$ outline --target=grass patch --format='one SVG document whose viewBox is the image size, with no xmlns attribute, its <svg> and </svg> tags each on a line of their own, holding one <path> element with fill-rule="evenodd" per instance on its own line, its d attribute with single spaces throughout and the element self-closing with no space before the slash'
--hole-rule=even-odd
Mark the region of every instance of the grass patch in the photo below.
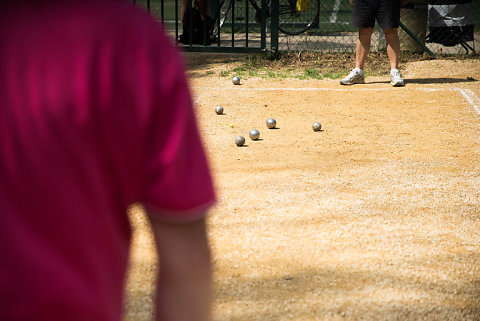
<svg viewBox="0 0 480 321">
<path fill-rule="evenodd" d="M 232 71 L 221 71 L 220 74 L 221 77 L 228 77 Z"/>
<path fill-rule="evenodd" d="M 258 68 L 260 64 L 261 59 L 262 60 L 260 55 L 248 55 L 246 59 L 244 63 L 243 63 L 246 68 Z"/>
<path fill-rule="evenodd" d="M 268 78 L 276 78 L 276 74 L 275 72 L 270 70 L 266 70 L 266 75 L 267 73 Z"/>
<path fill-rule="evenodd" d="M 319 68 L 305 68 L 304 70 L 304 74 L 306 78 L 313 79 L 323 79 L 323 76 Z"/>
<path fill-rule="evenodd" d="M 240 77 L 259 77 L 268 79 L 289 78 L 301 79 L 305 80 L 312 79 L 338 79 L 344 77 L 354 67 L 355 55 L 342 53 L 334 54 L 326 54 L 310 52 L 299 52 L 294 53 L 284 53 L 273 57 L 266 54 L 259 54 L 249 55 L 243 58 L 235 64 L 229 72 L 223 71 L 220 76 L 226 77 L 234 74 Z M 388 58 L 386 53 L 371 53 L 367 59 L 365 72 L 370 76 L 383 75 L 388 74 L 389 70 Z"/>
<path fill-rule="evenodd" d="M 191 65 L 189 69 L 193 71 L 197 68 L 201 68 L 208 64 L 217 62 L 225 64 L 227 69 L 223 70 L 219 73 L 221 77 L 231 77 L 235 75 L 241 77 L 258 77 L 268 79 L 288 78 L 305 79 L 339 79 L 346 76 L 355 65 L 355 53 L 323 53 L 302 51 L 296 52 L 280 53 L 274 56 L 268 53 L 234 56 L 229 55 L 227 59 L 225 55 L 215 58 L 215 56 L 206 56 L 202 62 L 197 61 Z M 371 52 L 367 58 L 365 71 L 368 76 L 383 76 L 388 75 L 390 69 L 387 54 L 383 51 Z M 400 69 L 404 66 L 406 62 L 410 62 L 431 59 L 427 54 L 410 54 L 402 52 L 400 58 L 401 62 Z M 451 59 L 459 59 L 458 55 Z"/>
<path fill-rule="evenodd" d="M 248 73 L 249 69 L 243 66 L 239 66 L 241 67 L 235 67 L 233 70 L 233 75 L 237 76 L 241 78 L 245 76 Z"/>
<path fill-rule="evenodd" d="M 332 79 L 337 79 L 345 77 L 349 72 L 349 70 L 346 70 L 342 72 L 328 72 L 323 75 L 323 78 Z"/>
<path fill-rule="evenodd" d="M 237 67 L 233 69 L 233 72 L 238 73 L 243 73 L 247 71 L 249 69 L 243 66 L 241 67 Z"/>
</svg>

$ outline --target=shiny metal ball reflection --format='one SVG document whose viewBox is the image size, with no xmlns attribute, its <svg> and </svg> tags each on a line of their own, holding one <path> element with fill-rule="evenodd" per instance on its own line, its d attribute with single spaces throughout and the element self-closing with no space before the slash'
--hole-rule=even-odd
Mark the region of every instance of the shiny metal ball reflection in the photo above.
<svg viewBox="0 0 480 321">
<path fill-rule="evenodd" d="M 259 138 L 260 134 L 258 130 L 254 129 L 252 129 L 249 133 L 250 138 L 253 140 L 257 140 Z"/>
<path fill-rule="evenodd" d="M 266 123 L 267 127 L 270 129 L 272 129 L 276 127 L 276 123 L 275 119 L 271 118 L 267 120 Z"/>
<path fill-rule="evenodd" d="M 312 129 L 315 131 L 320 131 L 321 129 L 321 124 L 318 122 L 314 122 L 312 126 Z"/>
<path fill-rule="evenodd" d="M 223 108 L 222 106 L 216 106 L 215 109 L 216 114 L 220 115 L 223 114 L 224 109 Z"/>
<path fill-rule="evenodd" d="M 240 83 L 240 78 L 238 76 L 234 76 L 232 79 L 233 84 L 235 85 L 239 85 Z"/>
<path fill-rule="evenodd" d="M 245 138 L 242 136 L 237 136 L 235 139 L 235 144 L 239 147 L 243 146 L 245 143 Z"/>
</svg>

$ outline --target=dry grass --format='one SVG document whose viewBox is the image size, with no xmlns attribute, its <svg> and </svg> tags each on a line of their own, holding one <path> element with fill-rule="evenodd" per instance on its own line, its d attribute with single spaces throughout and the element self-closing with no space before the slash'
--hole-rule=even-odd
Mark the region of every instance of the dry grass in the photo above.
<svg viewBox="0 0 480 321">
<path fill-rule="evenodd" d="M 337 79 L 343 76 L 351 70 L 354 65 L 355 55 L 346 53 L 329 54 L 304 51 L 298 52 L 282 53 L 274 56 L 267 54 L 216 54 L 186 53 L 189 75 L 193 78 L 205 77 L 213 75 L 230 76 L 238 69 L 243 70 L 245 75 L 260 76 L 267 78 L 285 78 L 306 75 L 305 79 L 320 79 L 324 78 Z M 387 75 L 389 71 L 388 58 L 385 51 L 371 52 L 367 58 L 365 71 L 368 76 L 378 76 Z M 408 54 L 402 52 L 400 69 L 404 71 L 407 64 L 411 63 L 432 60 L 427 54 Z M 480 54 L 471 54 L 467 56 L 443 56 L 441 60 L 462 61 L 478 61 Z M 214 68 L 221 65 L 220 69 Z M 318 71 L 313 73 L 307 71 Z"/>
</svg>

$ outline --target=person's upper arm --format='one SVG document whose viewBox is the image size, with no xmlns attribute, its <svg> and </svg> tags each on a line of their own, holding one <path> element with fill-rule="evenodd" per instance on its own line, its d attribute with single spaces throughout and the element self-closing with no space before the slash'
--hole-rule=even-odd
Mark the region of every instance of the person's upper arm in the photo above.
<svg viewBox="0 0 480 321">
<path fill-rule="evenodd" d="M 166 40 L 152 47 L 153 67 L 158 73 L 153 76 L 153 92 L 151 110 L 147 128 L 145 132 L 146 144 L 144 148 L 145 174 L 141 200 L 148 208 L 155 209 L 154 214 L 164 220 L 174 222 L 188 222 L 201 218 L 209 206 L 211 206 L 215 199 L 213 185 L 203 143 L 200 136 L 194 113 L 191 96 L 181 58 L 174 48 Z"/>
<path fill-rule="evenodd" d="M 137 202 L 156 210 L 154 214 L 165 221 L 184 222 L 196 220 L 203 216 L 205 211 L 215 200 L 214 190 L 203 143 L 199 134 L 191 97 L 181 57 L 159 26 L 146 12 L 136 10 L 134 14 L 125 14 L 125 19 L 115 32 L 112 40 L 108 39 L 99 44 L 105 57 L 103 65 L 105 70 L 99 78 L 100 83 L 111 81 L 112 85 L 102 86 L 101 97 L 105 97 L 100 105 L 102 109 L 102 123 L 99 144 L 103 144 L 105 157 L 108 161 L 105 167 L 110 173 L 111 184 L 120 190 L 116 194 L 124 206 Z M 125 5 L 125 10 L 131 10 L 131 6 Z M 113 45 L 106 45 L 106 41 L 111 41 Z"/>
</svg>

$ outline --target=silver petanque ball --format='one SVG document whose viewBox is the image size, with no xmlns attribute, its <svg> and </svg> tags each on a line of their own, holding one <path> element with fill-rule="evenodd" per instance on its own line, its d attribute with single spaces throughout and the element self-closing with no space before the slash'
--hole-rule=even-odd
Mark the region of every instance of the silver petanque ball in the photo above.
<svg viewBox="0 0 480 321">
<path fill-rule="evenodd" d="M 315 131 L 320 131 L 321 129 L 321 124 L 318 122 L 314 122 L 312 126 L 312 129 Z"/>
<path fill-rule="evenodd" d="M 250 138 L 253 140 L 257 140 L 259 138 L 260 134 L 258 130 L 254 129 L 252 129 L 249 133 Z"/>
<path fill-rule="evenodd" d="M 235 85 L 239 85 L 240 83 L 240 78 L 238 76 L 234 76 L 232 79 L 233 84 Z"/>
<path fill-rule="evenodd" d="M 235 139 L 235 144 L 239 147 L 243 146 L 245 143 L 245 138 L 242 136 L 237 136 Z"/>
<path fill-rule="evenodd" d="M 271 118 L 267 120 L 266 123 L 267 127 L 270 129 L 272 129 L 276 127 L 276 123 L 275 119 Z"/>
<path fill-rule="evenodd" d="M 224 109 L 223 108 L 222 106 L 216 106 L 215 109 L 216 114 L 220 115 L 223 114 Z"/>
</svg>

